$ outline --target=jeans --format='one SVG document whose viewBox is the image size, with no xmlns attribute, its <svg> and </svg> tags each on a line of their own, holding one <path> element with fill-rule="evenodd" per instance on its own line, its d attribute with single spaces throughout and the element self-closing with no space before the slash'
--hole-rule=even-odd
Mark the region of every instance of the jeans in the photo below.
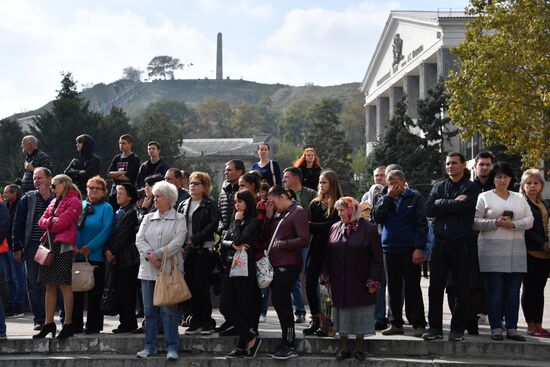
<svg viewBox="0 0 550 367">
<path fill-rule="evenodd" d="M 40 243 L 31 243 L 25 250 L 25 254 L 26 258 L 25 262 L 27 277 L 27 285 L 30 305 L 34 316 L 34 324 L 44 324 L 45 320 L 45 291 L 43 286 L 38 279 L 39 277 L 39 269 L 40 265 L 33 260 Z"/>
<path fill-rule="evenodd" d="M 507 332 L 516 332 L 517 328 L 520 298 L 520 290 L 524 274 L 522 273 L 511 273 L 485 272 L 488 317 L 492 333 L 498 333 L 502 332 L 502 317 L 504 316 Z"/>
<path fill-rule="evenodd" d="M 6 334 L 6 327 L 4 310 L 3 301 L 0 293 L 0 336 L 5 336 Z"/>
<path fill-rule="evenodd" d="M 12 251 L 11 250 L 7 253 L 0 255 L 0 261 L 4 262 L 2 264 L 5 282 L 7 287 L 8 301 L 8 306 L 12 311 L 23 312 L 25 307 L 26 283 L 26 275 L 24 263 L 16 261 L 13 257 Z"/>
<path fill-rule="evenodd" d="M 306 316 L 306 311 L 305 306 L 303 302 L 302 290 L 301 279 L 300 274 L 295 283 L 291 293 L 292 297 L 292 301 L 294 306 L 294 311 L 296 316 Z M 305 264 L 307 259 L 308 251 L 307 247 L 301 250 L 302 263 Z M 300 268 L 300 273 L 303 271 L 303 265 L 301 270 Z"/>
<path fill-rule="evenodd" d="M 178 305 L 164 306 L 158 307 L 153 305 L 153 297 L 155 281 L 141 280 L 141 284 L 146 322 L 145 325 L 145 349 L 151 351 L 155 351 L 157 342 L 159 317 L 161 319 L 164 331 L 165 347 L 167 352 L 177 352 L 179 348 L 178 319 Z"/>
</svg>

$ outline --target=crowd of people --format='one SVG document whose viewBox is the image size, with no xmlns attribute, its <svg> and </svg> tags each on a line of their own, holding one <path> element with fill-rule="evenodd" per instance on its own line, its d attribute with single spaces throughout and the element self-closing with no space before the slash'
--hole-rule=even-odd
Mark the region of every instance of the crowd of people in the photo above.
<svg viewBox="0 0 550 367">
<path fill-rule="evenodd" d="M 478 335 L 478 319 L 488 314 L 492 340 L 526 341 L 517 328 L 520 302 L 531 337 L 550 337 L 550 332 L 543 328 L 544 290 L 550 270 L 549 225 L 550 205 L 541 197 L 545 182 L 537 169 L 523 171 L 518 193 L 513 191 L 515 175 L 508 163 L 495 161 L 491 152 L 481 152 L 475 159 L 475 179 L 471 180 L 464 156 L 455 152 L 446 155 L 446 178 L 435 183 L 427 199 L 407 183 L 406 172 L 396 163 L 374 169 L 374 183 L 360 201 L 343 194 L 336 172 L 323 168 L 315 150 L 309 146 L 291 167 L 283 169 L 270 156 L 270 146 L 264 142 L 258 144 L 258 161 L 248 170 L 240 159 L 225 163 L 225 178 L 218 200 L 211 198 L 212 180 L 206 172 L 186 172 L 170 166 L 161 156 L 161 145 L 153 140 L 148 145 L 148 159 L 143 163 L 133 151 L 132 136 L 125 134 L 119 138 L 120 153 L 114 157 L 105 175 L 112 185 L 100 176 L 99 158 L 93 153 L 95 141 L 89 134 L 76 137 L 77 156 L 61 174 L 53 175 L 48 155 L 40 150 L 35 136 L 25 136 L 20 144 L 25 155 L 24 174 L 19 182 L 4 187 L 4 203 L 0 203 L 0 262 L 8 292 L 6 313 L 0 299 L 0 340 L 6 339 L 5 317 L 22 317 L 27 295 L 38 339 L 49 336 L 66 339 L 78 333 L 93 334 L 103 332 L 103 314 L 119 315 L 119 325 L 112 333 L 145 333 L 145 347 L 135 355 L 144 359 L 156 353 L 157 336 L 163 333 L 167 360 L 178 359 L 179 338 L 178 326 L 185 325 L 185 335 L 237 335 L 238 343 L 225 358 L 255 358 L 261 343 L 257 325 L 265 321 L 270 297 L 281 327 L 280 345 L 269 355 L 278 360 L 297 357 L 295 324 L 306 322 L 306 309 L 302 300 L 302 276 L 312 320 L 303 335 L 327 336 L 327 322 L 340 334 L 340 345 L 336 360 L 365 358 L 364 338 L 380 330 L 383 335 L 405 334 L 405 318 L 412 326 L 414 335 L 429 341 L 443 338 L 443 297 L 446 290 L 452 316 L 448 340 L 463 341 L 465 332 Z M 167 258 L 174 262 L 165 268 L 184 273 L 192 298 L 180 304 L 158 305 L 155 301 L 155 284 Z M 94 288 L 84 292 L 72 291 L 72 266 L 80 261 L 93 265 Z M 428 317 L 427 321 L 421 287 L 421 266 L 428 261 L 430 270 Z M 226 320 L 217 327 L 212 317 L 212 291 L 220 295 L 220 312 Z M 40 264 L 35 256 L 45 242 L 53 255 L 52 265 Z M 262 266 L 267 260 L 273 270 L 269 286 L 264 285 Z M 321 306 L 321 292 L 330 294 L 333 311 Z M 53 317 L 58 309 L 63 324 L 59 334 Z M 353 352 L 348 337 L 355 336 Z M 145 317 L 140 326 L 138 316 Z"/>
</svg>

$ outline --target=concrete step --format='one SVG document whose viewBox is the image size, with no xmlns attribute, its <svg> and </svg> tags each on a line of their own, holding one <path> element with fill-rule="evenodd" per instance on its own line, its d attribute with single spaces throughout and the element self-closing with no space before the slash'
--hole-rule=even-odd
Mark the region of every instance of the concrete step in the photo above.
<svg viewBox="0 0 550 367">
<path fill-rule="evenodd" d="M 0 366 L 11 367 L 141 367 L 165 366 L 172 367 L 180 366 L 207 367 L 246 366 L 263 367 L 281 366 L 283 364 L 288 367 L 336 367 L 365 365 L 377 367 L 420 367 L 431 366 L 446 367 L 469 366 L 474 367 L 519 366 L 526 367 L 530 366 L 537 367 L 549 366 L 547 362 L 543 361 L 492 359 L 457 358 L 453 359 L 430 358 L 392 357 L 369 356 L 362 364 L 354 359 L 338 362 L 332 356 L 320 355 L 305 355 L 290 359 L 284 362 L 277 361 L 265 355 L 258 355 L 254 360 L 240 359 L 227 360 L 221 354 L 211 355 L 192 353 L 180 353 L 178 361 L 166 361 L 165 356 L 161 354 L 145 359 L 139 359 L 132 355 L 87 354 L 67 355 L 0 355 Z"/>
<path fill-rule="evenodd" d="M 495 342 L 484 336 L 468 336 L 466 340 L 459 342 L 438 341 L 426 342 L 421 339 L 407 336 L 394 336 L 390 338 L 381 336 L 374 336 L 366 339 L 367 350 L 374 356 L 379 357 L 443 358 L 461 358 L 494 359 L 492 358 L 515 360 L 520 359 L 536 361 L 550 361 L 550 347 L 547 341 L 529 337 L 527 343 L 509 341 Z M 11 338 L 0 343 L 0 355 L 16 358 L 19 354 L 43 357 L 61 355 L 94 355 L 98 357 L 106 353 L 125 355 L 133 355 L 144 347 L 144 336 L 132 334 L 118 335 L 103 333 L 95 335 L 79 335 L 64 341 L 49 338 L 45 339 L 32 339 L 28 337 Z M 232 350 L 237 343 L 237 337 L 220 337 L 212 335 L 210 336 L 181 336 L 179 351 L 184 352 L 202 352 L 206 355 L 225 354 Z M 304 355 L 314 355 L 331 356 L 338 351 L 339 343 L 337 338 L 306 337 L 297 339 L 297 350 Z M 261 333 L 262 344 L 259 352 L 267 352 L 275 349 L 280 339 L 276 333 Z M 163 350 L 163 338 L 159 337 L 158 350 Z"/>
</svg>

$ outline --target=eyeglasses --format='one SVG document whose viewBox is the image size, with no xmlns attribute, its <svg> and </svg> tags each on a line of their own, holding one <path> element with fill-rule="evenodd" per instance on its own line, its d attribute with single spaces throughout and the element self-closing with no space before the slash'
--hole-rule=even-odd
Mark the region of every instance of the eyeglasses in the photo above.
<svg viewBox="0 0 550 367">
<path fill-rule="evenodd" d="M 190 187 L 192 185 L 196 186 L 198 185 L 202 185 L 202 182 L 200 181 L 193 181 L 189 182 Z"/>
<path fill-rule="evenodd" d="M 102 192 L 103 188 L 99 186 L 88 186 L 87 189 L 91 191 L 99 191 L 101 190 Z"/>
</svg>

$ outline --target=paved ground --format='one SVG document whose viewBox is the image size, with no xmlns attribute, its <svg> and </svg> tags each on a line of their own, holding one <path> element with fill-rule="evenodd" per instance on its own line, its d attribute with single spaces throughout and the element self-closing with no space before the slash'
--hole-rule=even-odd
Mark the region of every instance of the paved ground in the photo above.
<svg viewBox="0 0 550 367">
<path fill-rule="evenodd" d="M 22 318 L 6 320 L 8 338 L 28 338 L 36 333 L 33 329 L 32 314 L 28 313 Z M 265 336 L 275 336 L 279 334 L 280 330 L 277 317 L 272 307 L 270 307 L 266 323 L 260 324 L 260 333 Z M 550 286 L 547 286 L 545 292 L 545 315 L 543 325 L 550 329 Z M 480 324 L 480 331 L 481 335 L 478 337 L 471 337 L 466 335 L 466 339 L 485 340 L 489 339 L 489 327 L 486 321 Z M 118 317 L 106 317 L 104 325 L 104 333 L 109 333 L 118 326 Z M 406 326 L 406 336 L 399 336 L 389 337 L 383 336 L 379 333 L 371 338 L 381 339 L 386 338 L 400 339 L 405 338 L 412 338 L 412 328 Z M 444 323 L 445 333 L 449 329 L 450 313 L 445 301 L 444 310 Z M 423 293 L 426 312 L 428 307 L 427 289 L 429 281 L 423 278 L 422 283 Z M 526 334 L 526 324 L 520 308 L 519 323 L 519 332 L 524 335 Z M 538 342 L 542 342 L 550 344 L 550 339 L 540 338 L 528 338 L 529 341 Z M 302 338 L 301 330 L 307 326 L 307 324 L 297 324 L 297 336 Z M 216 309 L 213 316 L 219 324 L 224 320 Z M 185 328 L 179 327 L 180 334 L 183 334 Z M 56 316 L 56 321 L 60 330 L 59 320 Z M 136 335 L 135 337 L 144 337 Z M 130 336 L 132 334 L 125 334 Z"/>
</svg>

